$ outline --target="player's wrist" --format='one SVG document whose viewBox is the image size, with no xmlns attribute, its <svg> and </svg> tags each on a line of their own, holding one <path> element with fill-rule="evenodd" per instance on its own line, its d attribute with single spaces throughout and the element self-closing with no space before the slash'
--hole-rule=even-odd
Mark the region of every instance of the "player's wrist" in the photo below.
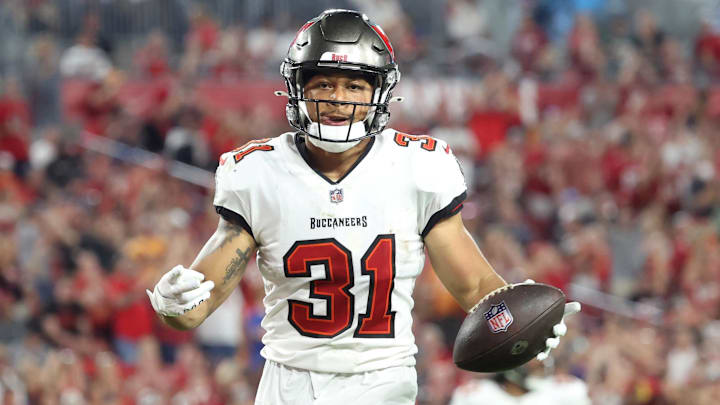
<svg viewBox="0 0 720 405">
<path fill-rule="evenodd" d="M 485 294 L 468 312 L 471 313 L 475 312 L 477 309 L 479 307 L 490 298 L 495 295 L 499 293 L 508 289 L 512 288 L 514 286 L 511 284 L 508 284 L 498 287 L 491 291 Z"/>
<path fill-rule="evenodd" d="M 160 313 L 158 313 L 163 322 L 172 328 L 185 331 L 193 329 L 200 325 L 205 318 L 201 316 L 198 316 L 197 311 L 189 311 L 184 313 L 175 315 L 171 315 Z"/>
<path fill-rule="evenodd" d="M 493 276 L 486 279 L 482 284 L 486 289 L 487 292 L 473 305 L 471 307 L 468 313 L 472 313 L 480 306 L 490 298 L 495 295 L 510 288 L 513 288 L 514 284 L 510 284 L 506 283 L 504 279 L 494 273 Z"/>
</svg>

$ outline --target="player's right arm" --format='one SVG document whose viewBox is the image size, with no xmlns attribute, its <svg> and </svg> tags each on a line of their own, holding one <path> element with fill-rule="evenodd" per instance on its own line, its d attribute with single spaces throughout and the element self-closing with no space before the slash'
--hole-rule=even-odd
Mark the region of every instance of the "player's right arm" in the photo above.
<svg viewBox="0 0 720 405">
<path fill-rule="evenodd" d="M 256 173 L 263 172 L 262 159 L 246 158 L 254 151 L 272 151 L 274 147 L 266 144 L 266 140 L 253 141 L 221 156 L 215 177 L 215 193 L 213 204 L 221 218 L 216 231 L 205 244 L 189 268 L 177 266 L 163 276 L 149 295 L 154 309 L 168 325 L 181 329 L 190 329 L 199 325 L 229 296 L 240 280 L 248 262 L 257 249 L 251 225 L 250 205 L 257 176 L 247 176 L 242 173 Z"/>
<path fill-rule="evenodd" d="M 147 291 L 153 307 L 165 323 L 175 328 L 185 330 L 197 327 L 223 302 L 237 286 L 245 270 L 247 263 L 255 252 L 257 247 L 255 240 L 243 227 L 221 218 L 216 231 L 205 244 L 189 268 L 177 266 L 165 274 L 157 284 L 152 292 Z"/>
</svg>

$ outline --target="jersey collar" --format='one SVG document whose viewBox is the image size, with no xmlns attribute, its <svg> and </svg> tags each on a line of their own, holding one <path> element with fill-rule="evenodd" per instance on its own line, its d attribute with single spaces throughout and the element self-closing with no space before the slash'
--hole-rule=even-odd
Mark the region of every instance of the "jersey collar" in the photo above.
<svg viewBox="0 0 720 405">
<path fill-rule="evenodd" d="M 296 148 L 307 165 L 319 176 L 331 185 L 336 185 L 343 181 L 360 163 L 369 153 L 375 142 L 377 135 L 372 137 L 365 149 L 358 159 L 342 177 L 336 181 L 333 181 L 312 166 L 310 162 L 311 162 L 305 143 L 305 139 L 298 132 L 294 136 L 294 140 Z"/>
</svg>

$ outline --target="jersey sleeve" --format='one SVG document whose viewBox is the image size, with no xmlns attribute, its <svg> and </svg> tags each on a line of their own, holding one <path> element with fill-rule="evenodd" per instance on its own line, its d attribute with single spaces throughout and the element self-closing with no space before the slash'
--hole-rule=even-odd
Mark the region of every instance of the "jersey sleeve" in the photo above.
<svg viewBox="0 0 720 405">
<path fill-rule="evenodd" d="M 413 171 L 418 190 L 418 228 L 423 239 L 439 221 L 460 212 L 467 195 L 467 189 L 464 177 L 459 164 L 449 147 L 444 141 L 437 140 L 437 147 L 432 151 L 419 150 L 416 154 L 413 163 Z"/>
<path fill-rule="evenodd" d="M 236 225 L 240 226 L 253 236 L 252 224 L 247 221 L 251 219 L 250 192 L 252 176 L 243 176 L 237 165 L 233 163 L 233 159 L 232 152 L 227 152 L 221 156 L 219 165 L 216 171 L 215 178 L 215 193 L 213 202 L 216 212 L 226 220 Z"/>
</svg>

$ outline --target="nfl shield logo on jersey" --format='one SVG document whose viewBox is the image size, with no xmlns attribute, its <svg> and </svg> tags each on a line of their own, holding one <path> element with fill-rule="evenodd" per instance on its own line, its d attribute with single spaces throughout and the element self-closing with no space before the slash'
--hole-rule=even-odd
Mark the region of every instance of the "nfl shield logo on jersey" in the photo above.
<svg viewBox="0 0 720 405">
<path fill-rule="evenodd" d="M 483 314 L 488 323 L 490 330 L 495 333 L 505 332 L 512 323 L 513 321 L 513 317 L 506 305 L 503 300 L 500 304 L 492 305 L 488 311 Z"/>
<path fill-rule="evenodd" d="M 330 201 L 333 203 L 339 203 L 343 201 L 343 189 L 336 189 L 330 190 Z"/>
</svg>

